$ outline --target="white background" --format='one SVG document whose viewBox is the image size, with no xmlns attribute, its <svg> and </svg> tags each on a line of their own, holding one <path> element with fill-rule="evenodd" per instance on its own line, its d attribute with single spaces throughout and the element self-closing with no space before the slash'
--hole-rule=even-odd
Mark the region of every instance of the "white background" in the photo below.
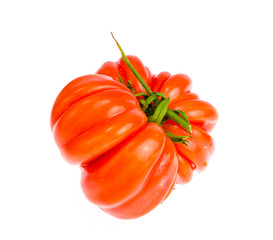
<svg viewBox="0 0 273 240">
<path fill-rule="evenodd" d="M 273 33 L 273 13 L 272 1 L 171 1 L 120 1 L 4 1 L 0 2 L 0 82 L 1 117 L 0 122 L 1 159 L 0 174 L 0 239 L 208 239 L 273 239 L 273 207 L 272 186 L 273 182 L 272 131 Z M 49 125 L 50 111 L 56 96 L 67 83 L 76 77 L 94 72 L 107 60 L 115 61 L 121 56 L 110 35 L 112 30 L 126 53 L 136 55 L 155 73 L 162 71 L 187 74 L 193 79 L 193 90 L 203 99 L 210 102 L 218 109 L 220 118 L 212 135 L 216 143 L 216 150 L 206 171 L 200 174 L 196 173 L 189 185 L 179 186 L 163 204 L 144 217 L 130 221 L 116 219 L 104 213 L 85 199 L 80 187 L 80 168 L 68 164 L 62 159 L 52 137 Z"/>
</svg>

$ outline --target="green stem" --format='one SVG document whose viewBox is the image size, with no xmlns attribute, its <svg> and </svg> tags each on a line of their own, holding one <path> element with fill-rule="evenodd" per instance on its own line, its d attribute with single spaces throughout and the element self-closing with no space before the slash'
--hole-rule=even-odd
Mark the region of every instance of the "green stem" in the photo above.
<svg viewBox="0 0 273 240">
<path fill-rule="evenodd" d="M 121 83 L 126 86 L 126 85 L 122 79 L 120 75 L 118 75 L 118 77 Z"/>
<path fill-rule="evenodd" d="M 161 123 L 164 117 L 165 116 L 168 109 L 168 105 L 170 100 L 170 98 L 166 98 L 168 99 L 165 99 L 161 102 L 160 103 L 156 109 L 153 115 L 148 118 L 148 122 L 154 122 L 158 124 L 162 124 Z"/>
<path fill-rule="evenodd" d="M 168 109 L 166 115 L 167 116 L 171 119 L 176 122 L 186 130 L 187 132 L 192 133 L 192 128 L 190 124 L 174 112 L 172 110 Z"/>
<path fill-rule="evenodd" d="M 143 92 L 135 94 L 136 98 L 137 97 L 141 96 L 148 97 L 150 96 L 146 93 Z"/>
<path fill-rule="evenodd" d="M 113 35 L 112 31 L 111 34 L 119 49 L 121 53 L 123 59 L 127 65 L 137 78 L 140 82 L 144 88 L 150 95 L 154 93 L 152 91 L 149 87 L 139 74 L 133 66 L 125 55 L 124 51 L 123 50 Z"/>
<path fill-rule="evenodd" d="M 136 70 L 130 62 L 126 56 L 123 50 L 120 45 L 115 38 L 112 32 L 111 33 L 111 34 L 119 49 L 121 53 L 122 57 L 122 58 L 133 73 L 136 77 L 147 92 L 149 95 L 153 95 L 154 94 L 150 88 L 149 87 Z M 176 122 L 186 130 L 187 132 L 192 133 L 192 128 L 189 122 L 184 119 L 177 114 L 173 111 L 169 109 L 168 109 L 166 113 L 166 116 Z M 156 97 L 155 100 L 155 104 L 157 107 L 160 102 Z"/>
</svg>

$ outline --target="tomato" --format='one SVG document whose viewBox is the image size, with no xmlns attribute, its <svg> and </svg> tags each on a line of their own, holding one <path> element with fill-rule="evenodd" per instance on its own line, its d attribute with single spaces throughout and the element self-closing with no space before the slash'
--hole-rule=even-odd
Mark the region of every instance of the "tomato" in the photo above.
<svg viewBox="0 0 273 240">
<path fill-rule="evenodd" d="M 100 67 L 96 74 L 79 77 L 68 84 L 59 94 L 54 104 L 51 115 L 51 127 L 55 141 L 65 160 L 71 164 L 80 165 L 82 174 L 81 185 L 84 193 L 89 200 L 106 212 L 116 217 L 126 219 L 140 217 L 153 209 L 170 195 L 176 183 L 182 184 L 191 181 L 194 169 L 201 171 L 207 166 L 208 160 L 214 149 L 214 143 L 209 133 L 214 127 L 218 117 L 217 112 L 212 105 L 199 99 L 197 95 L 191 92 L 192 83 L 190 78 L 184 74 L 172 75 L 166 71 L 154 76 L 150 71 L 136 56 L 126 56 L 130 61 L 147 85 L 154 92 L 162 92 L 169 100 L 169 110 L 180 110 L 187 114 L 188 120 L 192 127 L 192 133 L 186 130 L 170 118 L 161 125 L 147 121 L 147 117 L 139 102 L 143 96 L 137 97 L 133 94 L 142 93 L 148 93 L 132 72 L 122 58 L 116 62 L 107 62 Z M 182 143 L 173 143 L 165 131 L 181 136 L 188 136 L 188 146 Z M 125 84 L 130 83 L 134 91 L 132 93 L 129 88 L 120 82 L 120 77 Z"/>
</svg>

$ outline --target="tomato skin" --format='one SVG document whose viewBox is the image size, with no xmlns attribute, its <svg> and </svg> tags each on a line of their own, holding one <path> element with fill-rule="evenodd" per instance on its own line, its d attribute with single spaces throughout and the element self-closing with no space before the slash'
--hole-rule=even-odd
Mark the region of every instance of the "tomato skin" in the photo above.
<svg viewBox="0 0 273 240">
<path fill-rule="evenodd" d="M 179 153 L 178 155 L 178 160 L 179 165 L 178 170 L 176 182 L 178 184 L 185 184 L 189 182 L 192 178 L 193 174 L 193 169 L 191 163 L 183 158 Z"/>
<path fill-rule="evenodd" d="M 160 73 L 156 76 L 153 77 L 153 81 L 152 88 L 154 92 L 158 92 L 159 90 L 169 77 L 171 77 L 171 74 L 168 72 L 162 72 Z"/>
<path fill-rule="evenodd" d="M 133 109 L 117 115 L 110 120 L 106 120 L 84 133 L 72 140 L 62 147 L 60 149 L 63 155 L 70 163 L 75 164 L 84 163 L 85 161 L 89 161 L 95 160 L 97 156 L 99 156 L 104 153 L 111 149 L 115 146 L 120 143 L 133 133 L 146 124 L 146 116 L 141 113 L 139 109 Z"/>
<path fill-rule="evenodd" d="M 120 218 L 135 218 L 143 215 L 150 211 L 164 200 L 167 193 L 172 190 L 171 188 L 176 178 L 178 164 L 177 153 L 172 143 L 159 125 L 153 123 L 149 123 L 142 129 L 112 150 L 102 156 L 97 158 L 95 162 L 82 165 L 82 185 L 83 191 L 88 199 L 110 214 Z"/>
<path fill-rule="evenodd" d="M 166 96 L 171 98 L 171 100 L 175 99 L 177 97 L 181 96 L 181 95 L 190 91 L 192 87 L 192 83 L 190 78 L 187 75 L 183 74 L 175 74 L 177 75 L 170 76 L 163 84 L 159 89 L 159 92 L 161 92 L 165 94 Z"/>
<path fill-rule="evenodd" d="M 118 65 L 117 62 L 107 61 L 109 62 L 106 62 L 100 67 L 96 73 L 96 74 L 100 74 L 103 75 L 108 76 L 117 81 L 120 82 L 118 75 L 120 75 L 120 73 L 118 69 Z"/>
</svg>

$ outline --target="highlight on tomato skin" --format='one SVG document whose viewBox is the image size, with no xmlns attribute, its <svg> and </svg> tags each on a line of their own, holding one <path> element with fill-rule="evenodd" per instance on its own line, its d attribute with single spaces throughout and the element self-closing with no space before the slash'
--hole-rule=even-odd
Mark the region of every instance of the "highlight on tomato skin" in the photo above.
<svg viewBox="0 0 273 240">
<path fill-rule="evenodd" d="M 162 72 L 157 75 L 153 75 L 148 67 L 144 65 L 138 57 L 129 54 L 128 58 L 147 86 L 143 85 L 128 66 L 123 57 L 116 62 L 105 62 L 96 73 L 80 77 L 70 82 L 60 93 L 56 99 L 51 114 L 50 125 L 56 143 L 63 157 L 68 163 L 81 166 L 81 187 L 87 199 L 105 212 L 115 217 L 123 219 L 131 219 L 140 217 L 146 214 L 168 198 L 176 184 L 186 184 L 190 182 L 195 171 L 201 172 L 207 167 L 210 158 L 215 149 L 214 141 L 210 135 L 218 119 L 218 114 L 215 108 L 209 103 L 200 99 L 198 95 L 192 92 L 192 81 L 186 74 L 177 74 L 173 75 L 168 72 Z M 134 96 L 139 93 L 148 95 L 158 91 L 164 95 L 155 96 L 159 102 L 164 100 L 164 96 L 169 99 L 168 109 L 175 112 L 186 121 L 179 111 L 184 112 L 192 130 L 186 130 L 173 119 L 168 118 L 160 123 L 150 122 L 151 118 L 147 113 L 140 100 L 146 101 L 144 95 Z M 167 133 L 187 137 L 185 142 L 175 142 Z"/>
</svg>

